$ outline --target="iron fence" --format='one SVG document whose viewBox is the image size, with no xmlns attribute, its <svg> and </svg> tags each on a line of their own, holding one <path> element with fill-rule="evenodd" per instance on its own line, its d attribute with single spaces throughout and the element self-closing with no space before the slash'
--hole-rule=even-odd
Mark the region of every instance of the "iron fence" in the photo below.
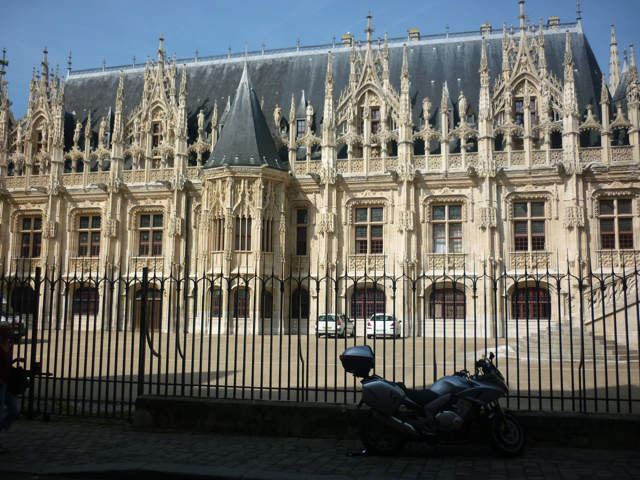
<svg viewBox="0 0 640 480">
<path fill-rule="evenodd" d="M 506 404 L 515 409 L 637 413 L 640 400 L 638 278 L 638 264 L 629 269 L 622 264 L 596 270 L 584 264 L 574 273 L 568 263 L 563 273 L 526 268 L 491 276 L 487 271 L 404 272 L 354 271 L 338 277 L 312 275 L 306 270 L 256 275 L 247 269 L 230 274 L 165 275 L 145 269 L 116 275 L 106 272 L 45 273 L 23 261 L 22 266 L 0 276 L 3 316 L 16 322 L 14 355 L 26 357 L 33 385 L 23 399 L 23 410 L 29 415 L 81 415 L 111 417 L 131 417 L 137 395 L 147 394 L 246 399 L 292 400 L 302 402 L 353 403 L 359 401 L 359 383 L 342 369 L 338 356 L 351 345 L 370 344 L 376 356 L 376 373 L 392 381 L 403 381 L 410 388 L 424 388 L 441 376 L 471 367 L 477 357 L 493 351 L 511 389 Z M 316 331 L 318 316 L 334 314 L 335 321 Z M 390 322 L 383 331 L 371 316 L 385 312 Z"/>
</svg>

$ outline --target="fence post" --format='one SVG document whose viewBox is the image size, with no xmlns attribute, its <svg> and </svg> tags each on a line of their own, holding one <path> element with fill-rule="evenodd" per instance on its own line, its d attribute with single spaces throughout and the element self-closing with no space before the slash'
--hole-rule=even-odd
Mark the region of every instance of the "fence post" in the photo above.
<svg viewBox="0 0 640 480">
<path fill-rule="evenodd" d="M 34 390 L 34 380 L 35 376 L 40 374 L 41 367 L 38 366 L 36 360 L 37 360 L 38 330 L 38 311 L 40 307 L 39 296 L 40 296 L 41 278 L 41 268 L 36 266 L 35 273 L 35 291 L 36 301 L 34 302 L 36 306 L 33 313 L 31 321 L 31 339 L 30 362 L 30 368 L 29 372 L 30 386 L 29 390 L 26 417 L 30 419 L 35 418 L 34 405 L 34 399 L 35 395 Z"/>
<path fill-rule="evenodd" d="M 137 394 L 139 396 L 143 395 L 144 391 L 145 364 L 146 350 L 147 317 L 147 304 L 148 282 L 148 269 L 146 266 L 142 271 L 142 293 L 139 323 L 140 328 L 139 341 L 138 371 Z"/>
</svg>

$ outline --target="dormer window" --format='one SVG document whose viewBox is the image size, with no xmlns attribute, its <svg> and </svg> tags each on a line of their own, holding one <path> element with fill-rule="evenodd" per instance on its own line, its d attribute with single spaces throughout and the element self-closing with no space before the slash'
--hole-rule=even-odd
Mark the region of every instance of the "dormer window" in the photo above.
<svg viewBox="0 0 640 480">
<path fill-rule="evenodd" d="M 524 101 L 515 101 L 515 121 L 517 125 L 523 128 L 525 127 L 524 122 Z M 531 100 L 530 103 L 531 127 L 534 127 L 536 124 L 536 109 L 535 100 Z"/>
<path fill-rule="evenodd" d="M 44 138 L 42 132 L 43 131 L 38 131 L 37 134 L 36 153 L 36 154 L 41 152 L 44 151 Z"/>
<path fill-rule="evenodd" d="M 158 122 L 153 122 L 152 127 L 152 148 L 156 148 L 160 145 L 161 141 L 162 134 L 161 133 L 161 122 L 157 121 Z"/>
<path fill-rule="evenodd" d="M 371 133 L 375 135 L 375 134 L 379 133 L 380 129 L 380 110 L 377 108 L 373 108 L 375 109 L 371 109 Z"/>
<path fill-rule="evenodd" d="M 306 132 L 306 120 L 297 120 L 297 138 L 300 138 L 305 136 Z"/>
<path fill-rule="evenodd" d="M 286 135 L 288 132 L 288 123 L 283 117 L 280 122 L 279 129 L 281 135 Z"/>
</svg>

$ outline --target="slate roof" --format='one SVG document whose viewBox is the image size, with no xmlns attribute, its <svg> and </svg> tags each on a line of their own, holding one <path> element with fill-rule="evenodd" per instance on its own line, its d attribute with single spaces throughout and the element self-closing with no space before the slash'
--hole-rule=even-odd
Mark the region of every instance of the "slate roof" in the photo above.
<svg viewBox="0 0 640 480">
<path fill-rule="evenodd" d="M 439 125 L 439 111 L 443 84 L 446 80 L 451 100 L 456 107 L 461 89 L 476 115 L 479 109 L 481 35 L 470 37 L 415 41 L 407 43 L 413 123 L 419 125 L 423 97 L 429 97 L 433 105 L 431 113 L 432 123 Z M 272 115 L 277 102 L 285 119 L 289 116 L 292 92 L 295 96 L 295 106 L 298 111 L 303 90 L 307 102 L 311 102 L 315 112 L 314 129 L 319 133 L 323 115 L 324 95 L 328 48 L 319 50 L 249 57 L 247 66 L 257 98 L 264 98 L 264 111 L 272 136 L 276 131 Z M 230 96 L 234 97 L 245 59 L 227 59 L 187 64 L 188 118 L 189 142 L 197 140 L 197 114 L 202 108 L 206 122 L 210 121 L 216 99 L 220 118 Z M 91 109 L 94 129 L 97 130 L 101 116 L 107 114 L 110 106 L 114 111 L 120 72 L 105 72 L 72 75 L 67 79 L 65 92 L 67 109 L 83 122 Z M 586 114 L 586 105 L 599 105 L 601 84 L 601 71 L 582 28 L 574 26 L 569 29 L 575 68 L 575 76 L 578 104 L 581 115 Z M 545 30 L 545 51 L 548 69 L 562 80 L 566 29 Z M 143 87 L 144 67 L 124 72 L 125 117 L 140 103 Z M 332 51 L 336 100 L 349 81 L 351 48 L 338 45 Z M 492 86 L 502 68 L 502 33 L 497 33 L 486 37 L 488 62 Z M 396 90 L 400 92 L 400 75 L 402 63 L 402 43 L 390 43 L 389 48 L 390 81 Z"/>
<path fill-rule="evenodd" d="M 224 127 L 209 159 L 203 168 L 213 168 L 225 165 L 259 166 L 266 165 L 274 169 L 289 170 L 280 159 L 264 115 L 251 84 L 245 63 L 244 69 L 232 104 L 225 122 Z"/>
</svg>

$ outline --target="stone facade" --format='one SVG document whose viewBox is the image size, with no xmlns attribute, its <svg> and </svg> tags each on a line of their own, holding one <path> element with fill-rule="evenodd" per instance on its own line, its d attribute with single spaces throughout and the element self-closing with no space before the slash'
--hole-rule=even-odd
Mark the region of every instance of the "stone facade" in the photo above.
<svg viewBox="0 0 640 480">
<path fill-rule="evenodd" d="M 295 92 L 276 92 L 292 98 L 288 117 L 278 105 L 265 115 L 276 147 L 287 156 L 289 172 L 262 166 L 235 166 L 231 158 L 222 168 L 203 168 L 223 132 L 226 111 L 219 115 L 217 99 L 209 117 L 187 105 L 193 66 L 166 59 L 161 38 L 157 60 L 126 74 L 142 76 L 142 89 L 135 98 L 125 91 L 125 71 L 121 71 L 112 111 L 92 119 L 93 104 L 85 104 L 86 118 L 66 110 L 66 91 L 83 82 L 98 82 L 114 73 L 51 75 L 45 54 L 40 74 L 32 79 L 28 111 L 22 119 L 12 120 L 7 88 L 3 87 L 0 126 L 0 270 L 22 275 L 38 266 L 53 274 L 68 277 L 87 273 L 134 277 L 146 266 L 158 277 L 241 275 L 310 276 L 402 272 L 414 277 L 426 272 L 500 276 L 503 272 L 587 272 L 589 268 L 633 268 L 640 260 L 640 159 L 638 75 L 633 50 L 625 70 L 611 73 L 612 84 L 590 85 L 600 91 L 599 105 L 579 105 L 575 74 L 573 35 L 582 31 L 579 23 L 560 28 L 555 23 L 527 26 L 522 1 L 519 30 L 485 30 L 473 40 L 480 46 L 478 75 L 464 80 L 478 91 L 477 104 L 456 88 L 457 72 L 442 85 L 431 85 L 439 96 L 430 98 L 412 89 L 413 67 L 408 50 L 421 46 L 440 48 L 440 43 L 413 36 L 401 46 L 386 39 L 374 43 L 370 17 L 366 40 L 359 45 L 348 35 L 341 45 L 312 53 L 326 58 L 322 113 L 304 97 L 296 103 Z M 336 86 L 335 50 L 349 51 L 348 80 Z M 489 71 L 487 42 L 501 41 L 502 71 Z M 353 291 L 344 287 L 326 308 L 350 311 Z M 289 318 L 290 290 L 282 303 L 273 289 L 275 317 Z M 513 312 L 487 305 L 478 296 L 479 308 L 508 320 Z M 615 220 L 613 244 L 604 234 L 602 218 Z M 260 313 L 261 306 L 252 304 L 262 293 L 252 287 L 247 311 Z M 546 56 L 563 56 L 562 71 L 551 71 Z M 390 50 L 403 57 L 399 72 L 390 71 Z M 564 50 L 549 51 L 547 39 L 563 36 Z M 285 323 L 284 332 L 313 331 L 313 326 Z M 310 288 L 310 319 L 315 318 L 316 296 L 326 294 Z M 552 309 L 552 321 L 559 321 L 563 313 Z M 630 219 L 632 234 L 621 239 Z M 615 211 L 602 212 L 601 205 L 614 205 Z M 226 296 L 219 307 L 230 312 Z M 612 55 L 619 56 L 612 33 Z M 256 91 L 264 100 L 273 92 Z M 472 292 L 465 290 L 466 302 L 471 303 Z M 389 310 L 392 290 L 385 291 Z M 514 285 L 505 294 L 510 303 Z M 554 285 L 543 285 L 553 296 Z M 624 98 L 614 97 L 624 87 Z M 431 290 L 419 298 L 425 303 Z"/>
</svg>

